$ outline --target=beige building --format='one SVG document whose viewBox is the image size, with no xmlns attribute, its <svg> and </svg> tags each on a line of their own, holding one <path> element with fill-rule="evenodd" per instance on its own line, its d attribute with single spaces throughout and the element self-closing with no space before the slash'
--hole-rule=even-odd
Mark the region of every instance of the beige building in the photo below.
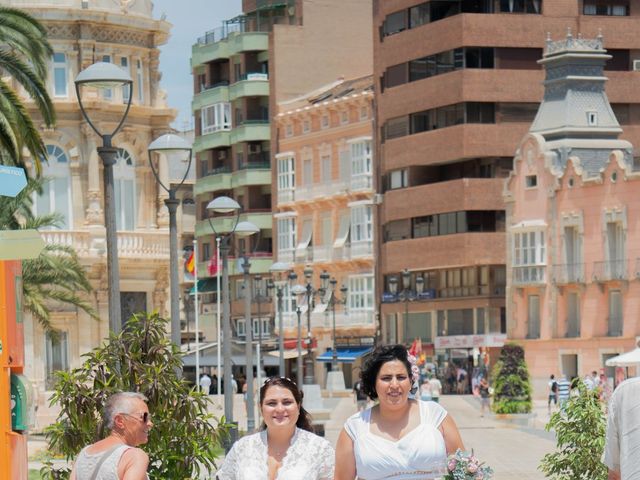
<svg viewBox="0 0 640 480">
<path fill-rule="evenodd" d="M 351 80 L 341 80 L 294 100 L 280 103 L 275 125 L 278 132 L 278 151 L 275 155 L 275 171 L 273 189 L 275 193 L 274 222 L 277 232 L 277 261 L 291 264 L 301 284 L 306 285 L 305 268 L 313 271 L 311 281 L 315 290 L 321 287 L 319 275 L 324 272 L 336 280 L 336 297 L 344 302 L 333 307 L 327 301 L 328 295 L 316 297 L 308 318 L 309 305 L 305 297 L 296 300 L 286 289 L 283 313 L 286 338 L 297 337 L 296 306 L 300 305 L 303 316 L 303 338 L 308 336 L 307 321 L 311 322 L 311 335 L 317 343 L 316 354 L 327 366 L 332 355 L 324 352 L 333 348 L 335 339 L 339 360 L 344 357 L 343 352 L 349 350 L 363 355 L 373 343 L 376 332 L 377 309 L 374 294 L 374 236 L 373 205 L 375 201 L 372 144 L 373 119 L 372 114 L 372 78 L 368 76 Z M 351 385 L 353 364 L 359 365 L 358 355 L 340 361 L 347 387 Z M 316 378 L 323 384 L 322 362 L 316 362 Z M 346 286 L 346 293 L 338 290 Z"/>
<path fill-rule="evenodd" d="M 1 4 L 25 9 L 45 25 L 54 53 L 49 66 L 50 76 L 48 84 L 58 117 L 56 128 L 42 132 L 49 156 L 43 174 L 51 178 L 43 194 L 35 200 L 36 214 L 58 212 L 64 216 L 62 228 L 42 232 L 45 242 L 73 245 L 87 270 L 94 292 L 88 299 L 100 315 L 100 321 L 93 320 L 84 313 L 63 305 L 52 305 L 52 324 L 59 333 L 58 338 L 45 334 L 37 322 L 25 316 L 25 373 L 35 384 L 39 410 L 38 427 L 52 419 L 47 416 L 48 393 L 52 386 L 54 372 L 79 366 L 83 354 L 97 346 L 108 334 L 108 301 L 102 179 L 102 165 L 96 150 L 100 140 L 81 117 L 73 81 L 81 70 L 98 61 L 112 62 L 128 71 L 134 81 L 131 91 L 120 89 L 101 93 L 86 91 L 84 101 L 90 116 L 98 127 L 105 130 L 114 128 L 130 95 L 132 105 L 124 127 L 114 139 L 114 146 L 119 149 L 118 162 L 114 167 L 122 316 L 126 319 L 132 312 L 157 310 L 168 315 L 169 259 L 168 213 L 163 203 L 166 193 L 158 187 L 150 168 L 147 147 L 152 140 L 169 131 L 176 112 L 166 106 L 164 95 L 159 86 L 159 46 L 167 41 L 171 25 L 165 21 L 152 19 L 152 1 L 74 0 L 1 0 Z M 193 215 L 193 206 L 178 213 L 178 229 L 188 229 Z M 160 175 L 168 184 L 173 174 L 165 160 L 159 160 Z M 181 197 L 191 198 L 188 187 Z"/>
</svg>

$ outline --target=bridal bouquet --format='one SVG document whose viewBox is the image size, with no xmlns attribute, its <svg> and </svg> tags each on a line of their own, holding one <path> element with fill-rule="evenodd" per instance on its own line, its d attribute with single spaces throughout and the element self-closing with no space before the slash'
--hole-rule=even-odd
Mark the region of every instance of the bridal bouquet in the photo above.
<svg viewBox="0 0 640 480">
<path fill-rule="evenodd" d="M 493 470 L 488 466 L 478 460 L 473 453 L 464 452 L 458 449 L 455 454 L 450 455 L 447 459 L 447 467 L 448 473 L 444 476 L 444 480 L 490 480 L 493 476 Z"/>
</svg>

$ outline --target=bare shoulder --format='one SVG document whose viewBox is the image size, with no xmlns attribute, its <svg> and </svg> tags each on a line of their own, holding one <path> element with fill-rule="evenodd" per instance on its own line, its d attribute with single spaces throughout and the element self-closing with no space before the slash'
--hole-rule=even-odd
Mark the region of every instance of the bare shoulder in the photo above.
<svg viewBox="0 0 640 480">
<path fill-rule="evenodd" d="M 139 448 L 129 448 L 123 453 L 122 457 L 122 461 L 126 462 L 126 464 L 141 464 L 148 465 L 149 461 L 149 457 L 147 453 L 143 450 Z"/>
</svg>

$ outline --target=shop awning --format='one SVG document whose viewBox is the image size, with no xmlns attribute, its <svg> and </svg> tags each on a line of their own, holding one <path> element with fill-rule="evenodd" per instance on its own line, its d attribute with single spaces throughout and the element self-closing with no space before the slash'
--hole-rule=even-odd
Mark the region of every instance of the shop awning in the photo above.
<svg viewBox="0 0 640 480">
<path fill-rule="evenodd" d="M 293 359 L 298 357 L 298 353 L 297 349 L 286 349 L 283 356 L 285 360 Z M 266 355 L 273 356 L 271 357 L 279 358 L 281 353 L 277 350 L 273 351 L 266 352 Z M 304 356 L 307 352 L 306 347 L 304 347 L 302 351 L 302 356 Z"/>
<path fill-rule="evenodd" d="M 374 349 L 370 346 L 366 347 L 337 347 L 337 361 L 343 363 L 353 363 L 358 358 L 367 354 Z M 322 362 L 332 362 L 333 354 L 333 350 L 329 350 L 316 358 L 317 361 Z"/>
<path fill-rule="evenodd" d="M 334 248 L 342 248 L 345 244 L 349 235 L 351 220 L 349 215 L 344 215 L 340 217 L 339 230 L 333 245 Z"/>
<path fill-rule="evenodd" d="M 209 293 L 217 291 L 217 278 L 206 278 L 204 279 L 198 279 L 198 293 Z M 189 294 L 194 296 L 195 292 L 195 286 L 190 289 Z"/>
</svg>

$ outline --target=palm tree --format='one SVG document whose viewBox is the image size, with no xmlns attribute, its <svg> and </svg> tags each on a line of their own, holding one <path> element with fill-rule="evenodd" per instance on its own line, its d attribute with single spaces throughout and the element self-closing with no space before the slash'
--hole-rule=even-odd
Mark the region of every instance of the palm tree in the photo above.
<svg viewBox="0 0 640 480">
<path fill-rule="evenodd" d="M 23 293 L 23 305 L 39 322 L 46 331 L 53 332 L 50 320 L 50 310 L 52 303 L 59 302 L 75 306 L 97 319 L 97 314 L 89 302 L 83 298 L 83 294 L 89 294 L 92 289 L 75 251 L 72 247 L 64 245 L 48 244 L 36 259 L 23 260 L 22 265 Z M 42 192 L 42 184 L 48 179 L 30 179 L 26 187 L 14 198 L 4 198 L 0 203 L 0 230 L 35 229 L 60 225 L 62 218 L 59 213 L 37 216 L 32 215 L 33 194 Z"/>
<path fill-rule="evenodd" d="M 34 102 L 47 126 L 55 124 L 55 114 L 53 105 L 46 88 L 47 67 L 53 51 L 46 37 L 46 30 L 36 19 L 24 11 L 10 7 L 0 6 L 0 72 L 9 76 L 19 84 Z M 45 145 L 27 110 L 26 105 L 9 83 L 0 77 L 0 163 L 22 165 L 22 148 L 26 147 L 33 159 L 37 175 L 41 174 L 41 159 L 46 157 Z"/>
</svg>

